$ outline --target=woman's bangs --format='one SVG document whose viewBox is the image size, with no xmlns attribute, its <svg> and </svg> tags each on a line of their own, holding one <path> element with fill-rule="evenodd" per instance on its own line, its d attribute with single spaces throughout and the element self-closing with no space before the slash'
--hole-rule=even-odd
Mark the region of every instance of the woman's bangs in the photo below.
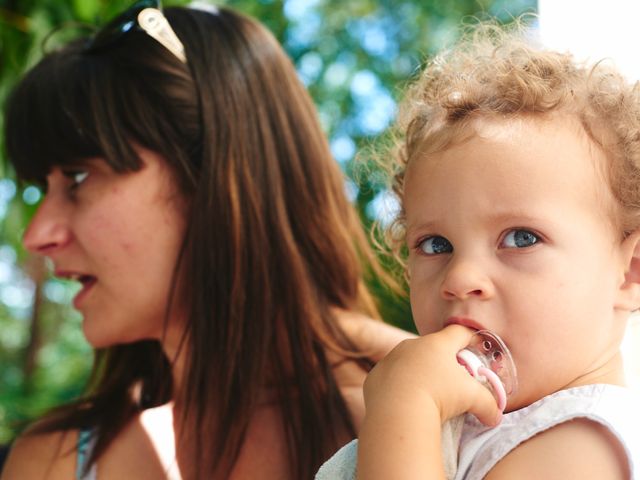
<svg viewBox="0 0 640 480">
<path fill-rule="evenodd" d="M 109 97 L 93 94 L 104 88 L 104 79 L 100 79 L 100 71 L 105 69 L 98 61 L 79 52 L 75 55 L 52 53 L 29 73 L 9 98 L 6 117 L 5 136 L 8 158 L 20 179 L 44 184 L 46 177 L 53 167 L 74 164 L 88 158 L 102 157 L 117 171 L 136 169 L 140 162 L 127 144 L 127 135 L 120 122 L 111 122 L 107 129 L 103 124 L 106 120 L 101 113 L 108 112 L 113 116 L 113 105 L 107 105 Z M 79 49 L 74 44 L 67 49 Z M 114 150 L 122 155 L 114 155 Z"/>
</svg>

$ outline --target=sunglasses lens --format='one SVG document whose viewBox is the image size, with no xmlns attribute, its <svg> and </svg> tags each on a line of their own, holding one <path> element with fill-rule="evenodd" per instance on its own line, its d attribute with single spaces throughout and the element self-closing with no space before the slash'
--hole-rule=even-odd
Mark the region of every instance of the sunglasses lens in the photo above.
<svg viewBox="0 0 640 480">
<path fill-rule="evenodd" d="M 137 17 L 140 12 L 147 8 L 152 8 L 161 9 L 160 0 L 141 0 L 124 12 L 113 19 L 92 38 L 85 49 L 86 52 L 94 52 L 114 43 L 125 34 L 137 26 Z"/>
</svg>

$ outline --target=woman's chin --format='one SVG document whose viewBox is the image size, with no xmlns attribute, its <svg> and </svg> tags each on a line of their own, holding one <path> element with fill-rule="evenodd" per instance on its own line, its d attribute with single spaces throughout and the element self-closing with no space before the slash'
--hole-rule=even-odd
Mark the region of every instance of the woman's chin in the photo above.
<svg viewBox="0 0 640 480">
<path fill-rule="evenodd" d="M 132 343 L 142 339 L 132 335 L 129 333 L 125 335 L 121 333 L 112 330 L 110 331 L 104 328 L 97 327 L 85 319 L 83 323 L 83 331 L 86 341 L 95 349 L 103 349 L 123 344 Z"/>
</svg>

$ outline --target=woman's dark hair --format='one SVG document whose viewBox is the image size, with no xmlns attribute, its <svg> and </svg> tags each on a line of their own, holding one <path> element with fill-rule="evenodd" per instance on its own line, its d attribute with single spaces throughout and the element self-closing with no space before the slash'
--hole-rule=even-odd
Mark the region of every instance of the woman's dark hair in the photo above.
<svg viewBox="0 0 640 480">
<path fill-rule="evenodd" d="M 90 157 L 103 157 L 116 172 L 136 171 L 141 165 L 132 144 L 161 153 L 175 173 L 177 183 L 188 202 L 188 225 L 174 283 L 173 300 L 188 310 L 185 338 L 186 362 L 183 397 L 173 399 L 183 406 L 185 429 L 197 435 L 196 459 L 202 478 L 226 478 L 237 459 L 253 411 L 266 400 L 280 406 L 281 420 L 287 439 L 293 477 L 310 479 L 321 463 L 355 430 L 336 383 L 326 349 L 357 359 L 365 369 L 371 365 L 345 335 L 336 318 L 335 309 L 350 309 L 376 316 L 376 308 L 363 282 L 363 275 L 378 270 L 355 211 L 346 198 L 343 175 L 330 154 L 313 105 L 287 56 L 272 35 L 256 21 L 222 7 L 215 13 L 177 7 L 165 9 L 167 19 L 183 43 L 188 61 L 185 65 L 144 32 L 131 32 L 98 53 L 85 53 L 82 39 L 48 55 L 28 73 L 10 97 L 6 121 L 6 143 L 10 159 L 21 179 L 43 180 L 52 167 Z M 33 432 L 95 427 L 99 435 L 94 461 L 140 408 L 130 392 L 143 381 L 143 407 L 161 404 L 172 398 L 170 365 L 158 341 L 150 340 L 98 351 L 87 395 L 72 405 L 61 407 L 37 424 Z"/>
</svg>

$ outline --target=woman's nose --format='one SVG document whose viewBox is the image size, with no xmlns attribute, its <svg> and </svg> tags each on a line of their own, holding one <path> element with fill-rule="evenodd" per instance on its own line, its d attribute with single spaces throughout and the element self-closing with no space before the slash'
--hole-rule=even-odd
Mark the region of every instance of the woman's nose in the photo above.
<svg viewBox="0 0 640 480">
<path fill-rule="evenodd" d="M 475 298 L 481 299 L 490 298 L 494 292 L 494 287 L 490 278 L 480 263 L 469 260 L 459 260 L 454 258 L 451 261 L 442 283 L 440 292 L 442 297 L 447 300 Z"/>
<path fill-rule="evenodd" d="M 45 197 L 28 226 L 23 237 L 23 244 L 27 250 L 43 255 L 51 255 L 58 249 L 69 242 L 71 235 L 66 215 L 63 208 L 51 197 Z"/>
</svg>

